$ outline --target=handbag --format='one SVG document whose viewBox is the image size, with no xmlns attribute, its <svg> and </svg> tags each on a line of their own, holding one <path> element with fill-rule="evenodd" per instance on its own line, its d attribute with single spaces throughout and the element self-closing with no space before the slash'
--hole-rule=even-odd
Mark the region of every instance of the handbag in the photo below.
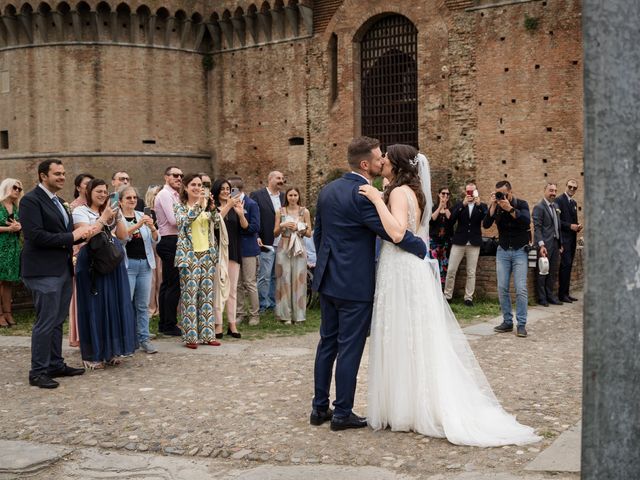
<svg viewBox="0 0 640 480">
<path fill-rule="evenodd" d="M 124 253 L 116 244 L 114 239 L 109 230 L 104 229 L 91 238 L 88 243 L 90 263 L 90 270 L 94 273 L 105 275 L 114 271 L 120 264 L 124 257 Z"/>
<path fill-rule="evenodd" d="M 480 247 L 480 256 L 496 256 L 499 242 L 497 237 L 482 237 L 482 243 Z"/>
</svg>

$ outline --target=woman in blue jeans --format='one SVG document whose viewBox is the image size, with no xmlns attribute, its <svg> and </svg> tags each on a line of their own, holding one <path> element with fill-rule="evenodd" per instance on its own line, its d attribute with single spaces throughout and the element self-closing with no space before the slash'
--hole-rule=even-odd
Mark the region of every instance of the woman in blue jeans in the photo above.
<svg viewBox="0 0 640 480">
<path fill-rule="evenodd" d="M 137 341 L 144 352 L 151 354 L 158 352 L 150 342 L 148 305 L 152 281 L 153 271 L 156 267 L 153 245 L 159 241 L 159 235 L 151 217 L 135 210 L 138 197 L 136 190 L 130 186 L 124 186 L 119 191 L 119 197 L 123 220 L 126 225 L 128 237 L 125 241 L 125 249 L 127 256 L 127 270 L 136 323 Z"/>
</svg>

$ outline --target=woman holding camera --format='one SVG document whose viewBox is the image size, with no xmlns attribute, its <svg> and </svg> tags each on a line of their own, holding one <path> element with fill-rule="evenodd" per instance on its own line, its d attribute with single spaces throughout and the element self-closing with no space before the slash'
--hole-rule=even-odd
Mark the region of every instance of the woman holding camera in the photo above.
<svg viewBox="0 0 640 480">
<path fill-rule="evenodd" d="M 218 179 L 213 183 L 212 193 L 216 208 L 224 220 L 228 241 L 228 261 L 226 265 L 229 283 L 228 297 L 224 303 L 226 309 L 228 326 L 227 335 L 237 338 L 242 338 L 236 327 L 237 298 L 237 288 L 241 262 L 240 241 L 240 228 L 247 228 L 248 224 L 244 211 L 244 205 L 240 198 L 238 189 L 232 190 L 229 182 L 225 179 Z M 223 303 L 216 301 L 215 312 L 216 338 L 223 338 Z M 223 261 L 224 255 L 219 259 Z"/>
<path fill-rule="evenodd" d="M 159 241 L 159 235 L 151 217 L 135 210 L 138 199 L 136 188 L 126 185 L 119 189 L 119 199 L 123 218 L 126 223 L 127 233 L 125 244 L 125 250 L 127 257 L 127 269 L 131 298 L 133 303 L 137 336 L 137 341 L 143 351 L 149 354 L 157 353 L 157 349 L 150 343 L 149 322 L 149 311 L 148 306 L 153 273 L 156 266 L 154 245 Z"/>
<path fill-rule="evenodd" d="M 76 267 L 77 311 L 78 329 L 81 353 L 85 368 L 92 370 L 104 369 L 105 365 L 117 365 L 121 362 L 117 357 L 132 355 L 135 349 L 135 321 L 130 294 L 127 271 L 124 258 L 111 273 L 101 274 L 93 270 L 88 245 L 84 245 L 78 253 Z M 122 250 L 121 240 L 127 239 L 127 230 L 117 206 L 117 197 L 110 197 L 105 180 L 93 178 L 86 187 L 87 204 L 76 208 L 73 212 L 74 229 L 85 226 L 94 226 L 93 236 L 103 231 L 110 237 L 115 234 L 114 241 L 118 249 Z"/>
<path fill-rule="evenodd" d="M 305 321 L 306 317 L 307 271 L 307 256 L 304 244 L 303 237 L 310 237 L 312 231 L 309 211 L 300 204 L 301 195 L 297 187 L 291 187 L 286 190 L 284 203 L 280 211 L 276 213 L 274 232 L 275 236 L 281 235 L 276 254 L 276 302 L 275 313 L 276 319 L 288 325 Z"/>
</svg>

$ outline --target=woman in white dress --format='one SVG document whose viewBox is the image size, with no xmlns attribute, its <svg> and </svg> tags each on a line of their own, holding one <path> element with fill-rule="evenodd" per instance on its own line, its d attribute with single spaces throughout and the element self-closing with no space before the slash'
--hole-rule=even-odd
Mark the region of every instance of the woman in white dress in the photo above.
<svg viewBox="0 0 640 480">
<path fill-rule="evenodd" d="M 377 269 L 376 287 L 369 350 L 368 407 L 368 423 L 375 431 L 389 426 L 393 431 L 411 431 L 434 437 L 445 438 L 453 444 L 485 447 L 538 442 L 541 438 L 534 434 L 533 428 L 519 424 L 513 416 L 505 412 L 494 395 L 469 345 L 441 291 L 437 261 L 423 260 L 405 252 L 390 242 L 383 241 Z M 383 198 L 373 186 L 361 186 L 359 191 L 375 204 L 385 229 L 393 241 L 399 241 L 408 229 L 428 240 L 428 216 L 421 213 L 431 211 L 430 175 L 427 159 L 409 145 L 393 145 L 388 147 L 382 175 L 390 181 Z"/>
</svg>

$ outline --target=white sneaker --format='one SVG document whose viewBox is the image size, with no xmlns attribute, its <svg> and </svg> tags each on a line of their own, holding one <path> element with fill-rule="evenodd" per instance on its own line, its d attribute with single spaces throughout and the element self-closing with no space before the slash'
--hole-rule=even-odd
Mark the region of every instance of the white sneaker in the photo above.
<svg viewBox="0 0 640 480">
<path fill-rule="evenodd" d="M 158 350 L 152 345 L 150 341 L 144 341 L 146 342 L 141 342 L 140 347 L 142 350 L 148 354 L 153 354 L 158 352 Z"/>
</svg>

